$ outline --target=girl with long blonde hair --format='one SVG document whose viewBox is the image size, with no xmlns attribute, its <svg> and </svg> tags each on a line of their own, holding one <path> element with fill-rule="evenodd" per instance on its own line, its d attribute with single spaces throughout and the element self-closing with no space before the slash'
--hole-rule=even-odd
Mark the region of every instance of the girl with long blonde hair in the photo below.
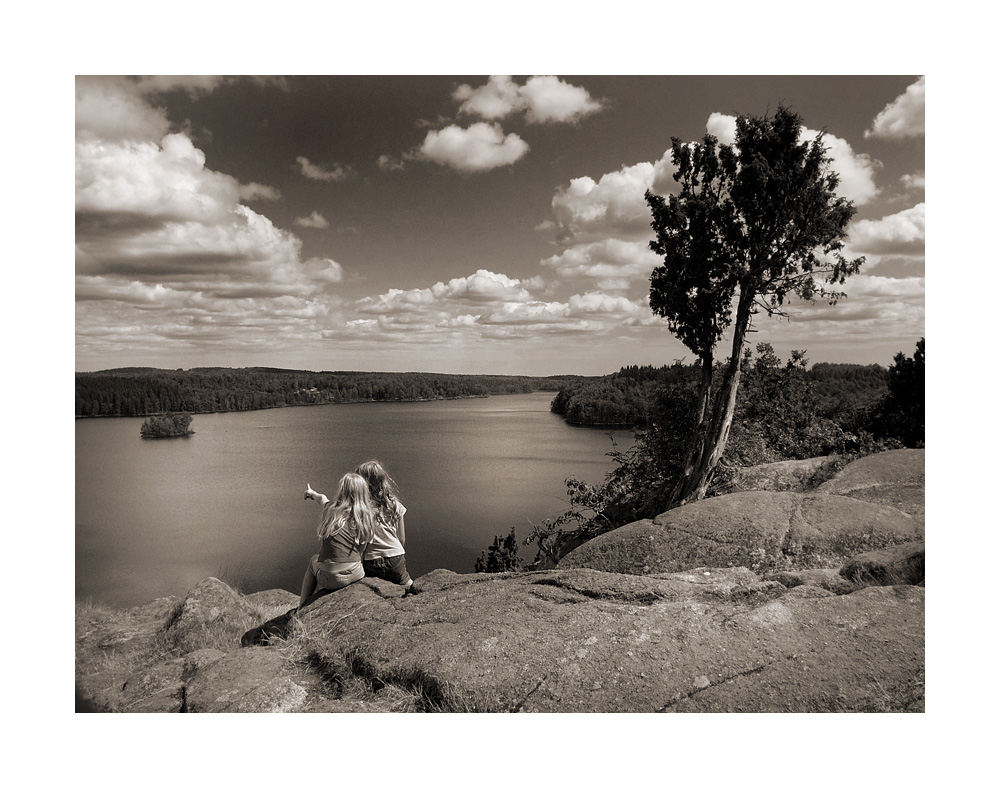
<svg viewBox="0 0 1000 788">
<path fill-rule="evenodd" d="M 347 473 L 340 479 L 336 498 L 332 501 L 325 495 L 314 490 L 307 484 L 305 498 L 318 502 L 322 508 L 317 533 L 321 543 L 319 552 L 311 557 L 303 579 L 299 604 L 297 610 L 301 609 L 318 589 L 337 590 L 364 578 L 363 555 L 374 537 L 378 511 L 370 496 L 367 482 L 357 473 Z"/>
</svg>

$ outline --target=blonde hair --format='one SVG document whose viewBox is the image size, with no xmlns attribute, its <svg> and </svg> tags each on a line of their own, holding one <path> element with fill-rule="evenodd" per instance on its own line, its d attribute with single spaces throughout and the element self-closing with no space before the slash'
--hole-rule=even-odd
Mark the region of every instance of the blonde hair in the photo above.
<svg viewBox="0 0 1000 788">
<path fill-rule="evenodd" d="M 395 483 L 379 460 L 372 459 L 363 463 L 357 467 L 355 473 L 361 476 L 367 483 L 373 504 L 381 514 L 384 522 L 394 527 L 398 519 L 397 500 L 398 491 Z"/>
<path fill-rule="evenodd" d="M 354 543 L 360 549 L 367 546 L 374 538 L 374 524 L 376 513 L 367 483 L 359 474 L 348 473 L 341 478 L 335 500 L 325 505 L 317 532 L 320 539 L 326 539 L 348 528 L 353 529 Z"/>
</svg>

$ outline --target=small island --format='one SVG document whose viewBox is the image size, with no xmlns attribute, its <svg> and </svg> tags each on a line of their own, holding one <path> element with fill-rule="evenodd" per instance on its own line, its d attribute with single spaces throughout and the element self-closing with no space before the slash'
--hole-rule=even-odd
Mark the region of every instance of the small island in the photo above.
<svg viewBox="0 0 1000 788">
<path fill-rule="evenodd" d="M 192 416 L 187 413 L 171 413 L 169 414 L 151 416 L 144 421 L 140 428 L 140 433 L 143 438 L 157 438 L 186 437 L 194 433 L 189 427 L 192 421 Z"/>
</svg>

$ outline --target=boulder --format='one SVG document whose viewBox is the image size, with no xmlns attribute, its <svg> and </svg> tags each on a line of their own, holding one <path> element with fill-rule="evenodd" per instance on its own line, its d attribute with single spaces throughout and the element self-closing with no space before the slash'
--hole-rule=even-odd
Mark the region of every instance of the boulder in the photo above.
<svg viewBox="0 0 1000 788">
<path fill-rule="evenodd" d="M 241 595 L 221 580 L 211 577 L 200 583 L 186 595 L 175 615 L 167 624 L 166 632 L 173 646 L 181 652 L 193 649 L 205 641 L 207 632 L 216 637 L 225 637 L 230 633 L 238 645 L 240 635 L 249 628 L 249 624 L 254 618 L 254 607 Z"/>
<path fill-rule="evenodd" d="M 864 501 L 897 508 L 919 519 L 924 520 L 925 502 L 925 449 L 903 449 L 869 455 L 850 463 L 832 478 L 819 486 L 816 491 L 827 494 L 846 496 Z"/>
<path fill-rule="evenodd" d="M 839 496 L 777 492 L 746 492 L 711 498 L 667 511 L 652 520 L 642 520 L 621 527 L 586 542 L 561 560 L 558 568 L 591 568 L 603 571 L 645 575 L 680 571 L 696 566 L 744 566 L 756 572 L 839 567 L 852 554 L 923 538 L 923 522 L 896 509 Z"/>
<path fill-rule="evenodd" d="M 77 607 L 75 623 L 77 658 L 85 660 L 99 659 L 101 653 L 147 649 L 151 640 L 158 637 L 169 621 L 176 615 L 180 602 L 178 597 L 164 597 L 131 609 L 127 617 L 115 615 L 106 610 L 83 605 Z"/>
</svg>

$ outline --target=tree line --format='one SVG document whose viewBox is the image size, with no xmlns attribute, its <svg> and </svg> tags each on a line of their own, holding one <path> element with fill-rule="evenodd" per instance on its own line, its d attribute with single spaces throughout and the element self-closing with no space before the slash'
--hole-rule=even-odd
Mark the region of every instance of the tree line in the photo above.
<svg viewBox="0 0 1000 788">
<path fill-rule="evenodd" d="M 114 416 L 139 416 L 175 412 L 199 413 L 241 411 L 300 405 L 378 401 L 413 401 L 472 397 L 557 390 L 576 378 L 572 376 L 545 377 L 422 373 L 358 372 L 319 372 L 262 368 L 197 368 L 186 370 L 169 370 L 150 368 L 122 368 L 97 372 L 77 373 L 75 413 L 79 417 Z"/>
<path fill-rule="evenodd" d="M 615 373 L 600 378 L 578 381 L 561 389 L 551 403 L 551 410 L 575 426 L 633 428 L 648 424 L 665 387 L 696 386 L 700 376 L 699 362 L 686 365 L 676 361 L 670 366 L 628 366 Z M 804 355 L 796 351 L 788 373 L 802 386 L 808 386 L 814 411 L 833 420 L 847 421 L 859 410 L 869 407 L 887 395 L 890 370 L 876 364 L 819 363 L 808 369 L 802 361 Z M 779 364 L 770 345 L 763 344 L 757 346 L 760 354 L 756 369 L 744 373 L 743 385 L 752 385 L 754 380 L 762 377 L 765 369 Z M 780 402 L 782 391 L 777 388 L 775 403 Z"/>
</svg>

